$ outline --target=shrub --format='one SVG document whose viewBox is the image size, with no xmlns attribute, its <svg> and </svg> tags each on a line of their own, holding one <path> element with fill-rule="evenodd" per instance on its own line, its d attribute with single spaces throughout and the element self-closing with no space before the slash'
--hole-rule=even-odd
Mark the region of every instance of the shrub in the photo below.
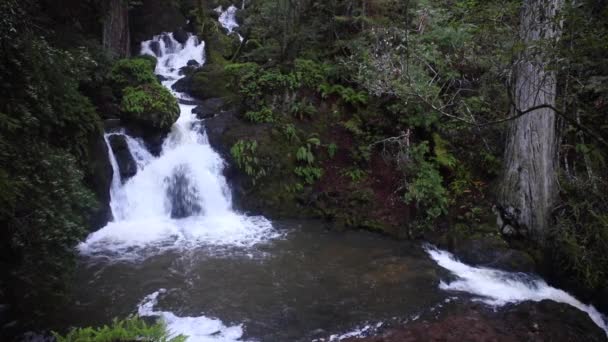
<svg viewBox="0 0 608 342">
<path fill-rule="evenodd" d="M 138 57 L 136 58 L 119 60 L 115 63 L 110 72 L 109 78 L 116 86 L 119 89 L 129 86 L 137 86 L 139 85 L 158 82 L 154 72 L 156 61 L 153 57 Z"/>
<path fill-rule="evenodd" d="M 426 159 L 429 149 L 427 141 L 410 147 L 408 151 L 410 163 L 406 169 L 413 175 L 413 180 L 408 182 L 407 187 L 407 191 L 404 197 L 406 203 L 414 203 L 424 211 L 425 216 L 423 221 L 433 220 L 446 213 L 449 204 L 448 193 L 443 184 L 443 178 L 437 169 L 434 163 Z"/>
<path fill-rule="evenodd" d="M 125 119 L 137 122 L 153 127 L 161 129 L 169 129 L 178 117 L 180 110 L 177 101 L 169 91 L 161 85 L 157 83 L 149 83 L 151 84 L 142 85 L 135 87 L 126 87 L 123 91 L 123 95 L 121 107 Z"/>
<path fill-rule="evenodd" d="M 247 111 L 244 115 L 245 118 L 251 122 L 256 123 L 272 123 L 275 121 L 275 117 L 273 112 L 270 108 L 266 107 L 264 107 L 258 111 Z"/>
</svg>

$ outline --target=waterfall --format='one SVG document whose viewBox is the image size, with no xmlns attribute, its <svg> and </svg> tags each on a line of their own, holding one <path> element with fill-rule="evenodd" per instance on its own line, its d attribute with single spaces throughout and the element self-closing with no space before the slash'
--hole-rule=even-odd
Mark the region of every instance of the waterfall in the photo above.
<svg viewBox="0 0 608 342">
<path fill-rule="evenodd" d="M 231 5 L 225 10 L 220 6 L 214 10 L 219 14 L 218 20 L 222 27 L 226 29 L 229 35 L 235 33 L 234 30 L 240 26 L 236 20 L 236 13 L 238 9 L 233 5 Z M 243 41 L 243 37 L 237 33 L 238 36 L 241 42 Z M 243 3 L 243 10 L 244 8 L 244 1 Z"/>
<path fill-rule="evenodd" d="M 158 253 L 170 248 L 207 245 L 218 246 L 240 246 L 247 247 L 278 236 L 269 221 L 262 217 L 248 216 L 237 213 L 232 208 L 231 191 L 223 175 L 224 162 L 216 151 L 209 145 L 202 122 L 192 112 L 194 105 L 180 104 L 180 115 L 162 146 L 161 154 L 157 158 L 147 151 L 144 144 L 123 132 L 105 134 L 114 173 L 111 192 L 111 204 L 114 220 L 105 227 L 89 236 L 79 247 L 80 252 L 86 255 L 110 255 L 115 258 L 128 259 L 148 256 L 151 252 Z M 191 35 L 183 45 L 174 39 L 172 33 L 164 33 L 142 43 L 141 53 L 154 56 L 159 60 L 155 72 L 164 77 L 163 85 L 169 89 L 181 78 L 180 69 L 188 65 L 191 60 L 201 65 L 205 63 L 204 42 L 199 42 L 196 36 Z M 124 135 L 130 152 L 137 165 L 137 174 L 122 183 L 115 157 L 107 138 L 114 134 Z M 191 99 L 185 94 L 173 92 L 178 99 Z"/>
<path fill-rule="evenodd" d="M 426 246 L 426 251 L 438 265 L 456 275 L 458 279 L 450 283 L 441 282 L 440 286 L 442 290 L 465 292 L 480 296 L 479 300 L 489 305 L 500 306 L 510 303 L 516 303 L 526 301 L 536 301 L 549 300 L 570 305 L 586 313 L 594 323 L 608 334 L 608 325 L 605 317 L 591 305 L 585 305 L 571 295 L 562 290 L 550 286 L 540 278 L 522 273 L 513 273 L 493 269 L 473 267 L 462 263 L 455 259 L 450 253 Z"/>
</svg>

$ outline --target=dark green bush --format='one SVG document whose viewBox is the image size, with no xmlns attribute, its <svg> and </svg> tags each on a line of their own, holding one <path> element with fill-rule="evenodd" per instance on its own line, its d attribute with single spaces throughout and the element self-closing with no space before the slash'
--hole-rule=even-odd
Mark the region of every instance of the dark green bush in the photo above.
<svg viewBox="0 0 608 342">
<path fill-rule="evenodd" d="M 158 83 L 152 83 L 148 84 L 133 87 L 129 86 L 124 89 L 121 105 L 124 119 L 161 129 L 169 129 L 179 116 L 179 106 L 175 97 L 164 87 Z"/>
<path fill-rule="evenodd" d="M 128 86 L 134 86 L 157 82 L 157 79 L 154 73 L 156 61 L 153 57 L 136 57 L 138 58 L 124 59 L 120 60 L 115 63 L 110 72 L 109 78 L 115 84 L 117 89 L 122 89 Z"/>
</svg>

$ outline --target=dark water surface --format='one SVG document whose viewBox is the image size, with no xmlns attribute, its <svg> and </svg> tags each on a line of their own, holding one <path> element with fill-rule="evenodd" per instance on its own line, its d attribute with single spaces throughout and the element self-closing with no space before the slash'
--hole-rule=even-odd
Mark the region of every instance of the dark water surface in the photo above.
<svg viewBox="0 0 608 342">
<path fill-rule="evenodd" d="M 87 326 L 107 323 L 115 317 L 124 317 L 137 312 L 137 308 L 144 297 L 162 288 L 167 290 L 160 298 L 155 310 L 170 311 L 179 316 L 206 316 L 221 319 L 227 326 L 243 324 L 244 338 L 261 341 L 279 341 L 310 340 L 319 335 L 346 332 L 364 324 L 414 316 L 425 309 L 443 302 L 448 294 L 438 289 L 439 268 L 416 243 L 397 241 L 369 232 L 336 232 L 323 229 L 323 223 L 315 221 L 284 221 L 274 223 L 276 229 L 286 232 L 285 237 L 248 249 L 235 247 L 221 250 L 202 248 L 180 251 L 172 251 L 136 262 L 115 261 L 85 258 L 80 261 L 72 299 L 67 305 L 58 324 L 73 326 Z"/>
</svg>

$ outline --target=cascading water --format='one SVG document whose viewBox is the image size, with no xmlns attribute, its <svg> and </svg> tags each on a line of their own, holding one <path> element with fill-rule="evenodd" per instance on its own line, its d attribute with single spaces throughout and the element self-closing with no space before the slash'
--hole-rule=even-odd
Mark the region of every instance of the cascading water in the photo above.
<svg viewBox="0 0 608 342">
<path fill-rule="evenodd" d="M 111 207 L 114 220 L 101 230 L 92 234 L 78 247 L 84 256 L 101 257 L 110 262 L 92 267 L 85 284 L 95 290 L 82 298 L 83 312 L 103 312 L 109 306 L 128 306 L 127 311 L 137 307 L 138 315 L 162 317 L 172 334 L 187 334 L 189 342 L 224 341 L 242 341 L 245 326 L 237 322 L 247 322 L 247 327 L 269 340 L 294 340 L 289 330 L 295 327 L 299 335 L 330 325 L 331 330 L 340 319 L 347 326 L 386 314 L 390 317 L 416 312 L 443 300 L 443 296 L 426 270 L 435 266 L 429 259 L 418 257 L 399 259 L 404 247 L 395 241 L 375 242 L 376 237 L 350 241 L 344 234 L 329 240 L 326 232 L 307 233 L 310 227 L 268 246 L 272 257 L 268 264 L 257 263 L 249 257 L 231 260 L 205 247 L 249 247 L 280 236 L 267 219 L 237 214 L 232 208 L 229 188 L 222 174 L 224 162 L 208 143 L 203 123 L 192 114 L 194 100 L 182 93 L 173 92 L 172 87 L 181 77 L 180 69 L 188 65 L 204 65 L 204 44 L 191 35 L 183 46 L 167 33 L 142 43 L 142 53 L 158 58 L 156 73 L 162 77 L 162 82 L 181 102 L 179 115 L 157 158 L 147 150 L 144 143 L 122 131 L 107 133 L 105 137 L 114 174 L 111 187 Z M 596 324 L 607 332 L 605 318 L 594 308 L 534 277 L 468 266 L 457 261 L 447 252 L 427 247 L 427 252 L 436 263 L 460 278 L 450 283 L 441 282 L 440 289 L 473 293 L 490 306 L 529 300 L 549 299 L 571 305 L 587 313 Z M 110 139 L 116 135 L 123 137 L 138 171 L 133 177 L 121 179 L 118 162 L 111 148 Z M 383 322 L 366 322 L 363 328 L 328 337 L 331 341 L 362 336 L 381 327 Z M 219 8 L 221 25 L 231 34 L 238 25 L 235 20 L 236 6 L 223 10 Z M 204 316 L 200 312 L 209 312 L 231 321 L 228 325 L 217 319 Z M 94 295 L 99 297 L 99 310 L 92 309 Z M 382 244 L 391 244 L 383 253 Z M 356 305 L 366 310 L 351 310 Z"/>
<path fill-rule="evenodd" d="M 604 316 L 591 305 L 585 305 L 568 293 L 550 286 L 543 280 L 527 274 L 507 272 L 485 268 L 472 267 L 458 261 L 450 253 L 426 246 L 426 251 L 437 264 L 455 274 L 459 279 L 449 283 L 441 282 L 440 286 L 442 290 L 465 292 L 480 296 L 480 301 L 493 306 L 500 306 L 510 303 L 516 303 L 526 301 L 536 301 L 549 300 L 570 305 L 588 314 L 592 321 L 608 334 L 608 322 Z"/>
<path fill-rule="evenodd" d="M 110 148 L 110 159 L 115 171 L 111 192 L 111 204 L 114 220 L 102 229 L 92 234 L 79 247 L 82 254 L 89 255 L 109 255 L 121 259 L 148 257 L 147 247 L 153 247 L 155 253 L 170 248 L 190 246 L 251 246 L 257 243 L 277 236 L 269 221 L 262 217 L 252 217 L 238 214 L 232 208 L 230 190 L 222 174 L 224 163 L 220 156 L 209 145 L 202 123 L 192 112 L 194 105 L 180 104 L 180 115 L 164 143 L 159 157 L 152 156 L 141 142 L 123 132 L 106 134 L 106 140 L 113 134 L 125 135 L 130 152 L 137 164 L 137 174 L 122 183 L 115 158 Z M 166 33 L 142 43 L 142 54 L 152 55 L 158 59 L 156 73 L 163 77 L 163 85 L 170 89 L 181 77 L 180 69 L 189 65 L 203 65 L 205 61 L 204 54 L 204 43 L 191 35 L 184 45 L 176 41 L 171 33 Z M 192 100 L 187 95 L 173 92 L 179 100 Z"/>
<path fill-rule="evenodd" d="M 235 33 L 234 30 L 239 27 L 238 21 L 237 23 L 236 18 L 237 6 L 231 5 L 225 10 L 220 6 L 214 10 L 219 14 L 218 22 L 227 30 L 229 35 Z M 237 33 L 238 36 L 241 42 L 243 41 L 243 37 Z M 244 1 L 242 6 L 244 9 Z"/>
</svg>

